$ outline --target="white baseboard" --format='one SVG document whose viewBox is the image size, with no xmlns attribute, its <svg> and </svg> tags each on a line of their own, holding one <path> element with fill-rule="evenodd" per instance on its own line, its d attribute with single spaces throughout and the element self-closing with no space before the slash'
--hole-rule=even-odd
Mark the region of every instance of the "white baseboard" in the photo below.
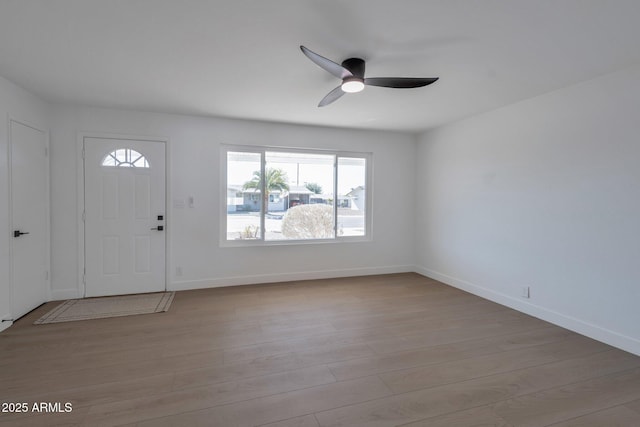
<svg viewBox="0 0 640 427">
<path fill-rule="evenodd" d="M 512 297 L 439 272 L 422 267 L 416 266 L 414 270 L 417 273 L 473 294 L 519 311 L 594 339 L 640 356 L 640 340 L 609 330 L 585 321 Z"/>
<path fill-rule="evenodd" d="M 70 289 L 51 290 L 51 301 L 55 301 L 80 298 L 78 288 L 68 288 Z"/>
<path fill-rule="evenodd" d="M 414 272 L 414 266 L 389 266 L 385 267 L 364 268 L 312 271 L 259 275 L 237 276 L 222 278 L 186 281 L 178 281 L 168 284 L 168 290 L 174 291 L 242 285 L 308 280 L 360 276 Z"/>
<path fill-rule="evenodd" d="M 176 281 L 167 285 L 168 290 L 174 291 L 279 282 L 373 275 L 414 272 L 508 307 L 549 322 L 640 356 L 640 340 L 601 327 L 593 324 L 499 292 L 420 266 L 399 265 L 382 267 L 311 271 L 258 275 L 239 276 L 185 281 Z M 51 290 L 52 300 L 65 300 L 79 297 L 77 288 Z M 1 322 L 0 327 L 1 331 L 11 326 L 12 322 Z"/>
</svg>

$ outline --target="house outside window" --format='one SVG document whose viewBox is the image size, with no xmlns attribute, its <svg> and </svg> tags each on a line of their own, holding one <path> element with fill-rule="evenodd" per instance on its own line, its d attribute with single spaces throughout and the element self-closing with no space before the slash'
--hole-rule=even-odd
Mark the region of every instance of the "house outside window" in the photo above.
<svg viewBox="0 0 640 427">
<path fill-rule="evenodd" d="M 222 149 L 222 183 L 227 189 L 221 226 L 221 245 L 226 246 L 371 240 L 371 153 L 242 146 L 224 145 Z"/>
</svg>

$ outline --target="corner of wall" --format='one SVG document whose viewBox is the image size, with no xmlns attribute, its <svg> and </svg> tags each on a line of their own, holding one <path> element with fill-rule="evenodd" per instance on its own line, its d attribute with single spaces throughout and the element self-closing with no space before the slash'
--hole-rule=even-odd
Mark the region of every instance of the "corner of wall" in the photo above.
<svg viewBox="0 0 640 427">
<path fill-rule="evenodd" d="M 640 341 L 638 340 L 598 326 L 574 317 L 557 312 L 532 303 L 526 302 L 467 281 L 416 265 L 415 272 L 421 275 L 441 282 L 464 291 L 551 323 L 596 340 L 640 356 Z"/>
</svg>

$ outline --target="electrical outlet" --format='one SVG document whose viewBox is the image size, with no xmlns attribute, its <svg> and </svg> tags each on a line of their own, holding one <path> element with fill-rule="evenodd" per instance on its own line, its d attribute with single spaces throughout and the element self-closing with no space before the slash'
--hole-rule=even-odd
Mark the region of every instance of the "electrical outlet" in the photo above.
<svg viewBox="0 0 640 427">
<path fill-rule="evenodd" d="M 182 268 L 183 267 L 179 266 L 177 267 L 176 268 L 175 275 L 178 276 L 182 276 L 183 272 L 182 273 Z"/>
<path fill-rule="evenodd" d="M 530 298 L 530 287 L 528 286 L 523 286 L 521 289 L 521 296 L 524 298 Z"/>
</svg>

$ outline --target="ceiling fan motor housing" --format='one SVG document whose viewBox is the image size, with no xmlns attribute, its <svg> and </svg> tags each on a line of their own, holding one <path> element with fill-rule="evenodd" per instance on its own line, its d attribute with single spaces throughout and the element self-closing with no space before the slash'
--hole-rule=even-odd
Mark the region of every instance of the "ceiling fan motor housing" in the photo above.
<svg viewBox="0 0 640 427">
<path fill-rule="evenodd" d="M 354 78 L 355 77 L 363 81 L 365 72 L 365 61 L 360 58 L 349 58 L 344 60 L 341 65 L 352 73 Z"/>
</svg>

